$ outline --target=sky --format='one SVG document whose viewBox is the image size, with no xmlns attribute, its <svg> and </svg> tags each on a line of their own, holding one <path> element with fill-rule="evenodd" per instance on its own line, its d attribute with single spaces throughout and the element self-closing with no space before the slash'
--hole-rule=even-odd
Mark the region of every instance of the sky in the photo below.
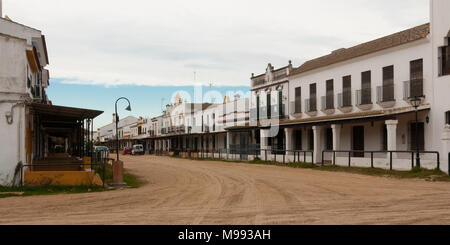
<svg viewBox="0 0 450 245">
<path fill-rule="evenodd" d="M 222 91 L 236 91 L 249 88 L 251 73 L 262 74 L 269 63 L 277 67 L 286 66 L 291 59 L 295 68 L 307 60 L 328 54 L 334 50 L 355 45 L 429 22 L 429 0 L 313 0 L 259 0 L 255 1 L 249 0 L 167 0 L 163 1 L 143 0 L 79 0 L 75 1 L 47 0 L 3 0 L 3 13 L 15 21 L 41 30 L 46 37 L 50 64 L 51 86 L 48 90 L 50 98 L 55 104 L 104 110 L 106 115 L 97 120 L 99 124 L 109 122 L 112 112 L 110 108 L 116 97 L 126 94 L 134 99 L 134 113 L 142 112 L 143 116 L 156 116 L 160 108 L 161 98 L 170 98 L 178 86 L 188 87 L 196 84 L 209 85 Z"/>
</svg>

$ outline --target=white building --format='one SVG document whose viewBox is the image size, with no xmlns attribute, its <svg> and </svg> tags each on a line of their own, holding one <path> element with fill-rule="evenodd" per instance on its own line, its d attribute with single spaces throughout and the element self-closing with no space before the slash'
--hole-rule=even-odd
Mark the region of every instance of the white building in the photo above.
<svg viewBox="0 0 450 245">
<path fill-rule="evenodd" d="M 0 0 L 0 115 L 7 120 L 0 120 L 0 143 L 1 147 L 0 152 L 1 157 L 0 164 L 0 185 L 13 185 L 18 184 L 22 181 L 26 182 L 29 175 L 33 170 L 22 166 L 48 163 L 48 158 L 57 153 L 61 153 L 66 157 L 67 162 L 74 161 L 79 162 L 92 151 L 88 146 L 93 141 L 92 128 L 92 120 L 103 112 L 83 109 L 58 106 L 53 106 L 48 99 L 45 89 L 49 86 L 49 71 L 45 69 L 49 62 L 45 38 L 40 30 L 17 23 L 6 17 L 2 17 Z"/>
<path fill-rule="evenodd" d="M 449 150 L 448 146 L 449 130 L 447 126 L 450 108 L 450 70 L 449 53 L 450 23 L 450 2 L 443 0 L 431 0 L 431 22 L 423 25 L 419 26 L 350 48 L 339 49 L 327 55 L 306 62 L 298 68 L 282 68 L 285 72 L 280 79 L 274 79 L 273 75 L 276 71 L 269 65 L 266 74 L 252 78 L 252 118 L 265 118 L 268 97 L 272 106 L 271 111 L 278 115 L 277 108 L 287 108 L 274 125 L 280 128 L 280 133 L 274 137 L 267 127 L 261 127 L 261 148 L 266 149 L 270 147 L 291 150 L 314 150 L 314 162 L 321 162 L 323 150 L 390 151 L 410 151 L 416 149 L 416 142 L 422 151 L 440 151 L 441 160 L 446 161 Z M 394 169 L 410 169 L 411 153 L 395 153 Z M 360 153 L 354 152 L 352 163 L 370 167 L 370 153 Z M 411 97 L 420 96 L 422 100 L 419 110 L 418 136 L 416 138 L 415 109 L 411 104 Z M 422 166 L 436 168 L 436 156 L 432 154 L 422 154 Z M 375 156 L 375 166 L 386 167 L 388 154 L 377 154 Z M 337 153 L 336 164 L 348 165 L 348 160 L 345 154 Z M 332 160 L 332 154 L 325 154 L 325 160 Z M 441 169 L 447 170 L 447 164 L 441 164 Z M 285 97 L 286 88 L 289 92 Z"/>
<path fill-rule="evenodd" d="M 232 142 L 231 132 L 227 133 L 226 129 L 230 127 L 245 126 L 249 124 L 249 98 L 242 99 L 236 96 L 232 102 L 227 96 L 223 104 L 195 103 L 191 103 L 183 102 L 178 94 L 175 103 L 166 106 L 166 109 L 161 116 L 152 118 L 152 128 L 153 132 L 147 138 L 147 144 L 151 146 L 149 150 L 151 152 L 155 151 L 160 154 L 162 154 L 176 151 L 180 152 L 187 151 L 217 151 L 226 149 L 230 145 L 226 142 Z M 239 132 L 235 132 L 235 137 L 240 137 Z"/>
<path fill-rule="evenodd" d="M 39 30 L 22 25 L 0 16 L 0 114 L 3 118 L 0 122 L 0 145 L 2 145 L 0 167 L 0 185 L 9 184 L 14 179 L 16 166 L 20 163 L 24 163 L 29 162 L 33 155 L 27 155 L 25 148 L 25 139 L 27 123 L 26 118 L 26 108 L 25 104 L 33 101 L 45 103 L 49 103 L 44 89 L 48 86 L 48 71 L 43 68 L 49 63 L 45 43 L 45 39 Z"/>
<path fill-rule="evenodd" d="M 120 143 L 119 148 L 122 149 L 125 147 L 131 147 L 133 143 L 132 141 L 133 137 L 138 137 L 138 122 L 140 119 L 133 116 L 128 116 L 124 118 L 119 120 L 117 130 L 118 128 L 118 134 Z M 100 142 L 106 145 L 111 149 L 115 149 L 117 145 L 116 130 L 116 124 L 115 122 L 116 118 L 115 114 L 113 114 L 111 123 L 102 127 L 98 129 L 99 134 Z"/>
</svg>

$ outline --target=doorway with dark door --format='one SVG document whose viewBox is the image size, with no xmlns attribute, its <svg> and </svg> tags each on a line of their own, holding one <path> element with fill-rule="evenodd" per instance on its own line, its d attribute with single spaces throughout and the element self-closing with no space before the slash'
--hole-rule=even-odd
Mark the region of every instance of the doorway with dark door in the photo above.
<svg viewBox="0 0 450 245">
<path fill-rule="evenodd" d="M 239 147 L 240 159 L 243 160 L 248 160 L 248 155 L 249 155 L 248 151 L 249 141 L 249 134 L 247 133 L 241 133 L 240 136 L 240 143 Z"/>
<path fill-rule="evenodd" d="M 364 126 L 355 126 L 353 127 L 352 138 L 352 149 L 355 151 L 364 151 Z M 364 153 L 362 152 L 354 152 L 353 155 L 353 157 L 364 157 Z"/>
</svg>

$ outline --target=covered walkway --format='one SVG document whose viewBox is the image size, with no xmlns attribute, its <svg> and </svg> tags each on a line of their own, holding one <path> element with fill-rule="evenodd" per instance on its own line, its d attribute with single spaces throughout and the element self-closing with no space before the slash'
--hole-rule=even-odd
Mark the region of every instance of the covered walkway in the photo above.
<svg viewBox="0 0 450 245">
<path fill-rule="evenodd" d="M 56 106 L 43 104 L 31 103 L 27 107 L 29 117 L 27 122 L 26 143 L 27 164 L 24 169 L 24 183 L 36 185 L 43 184 L 64 184 L 71 185 L 75 183 L 57 180 L 55 176 L 66 176 L 70 175 L 69 180 L 77 179 L 77 183 L 87 184 L 92 181 L 87 182 L 80 180 L 87 176 L 91 177 L 95 175 L 85 173 L 91 172 L 93 148 L 93 119 L 103 113 L 102 111 L 68 107 Z M 55 175 L 56 172 L 60 172 L 60 175 Z"/>
</svg>

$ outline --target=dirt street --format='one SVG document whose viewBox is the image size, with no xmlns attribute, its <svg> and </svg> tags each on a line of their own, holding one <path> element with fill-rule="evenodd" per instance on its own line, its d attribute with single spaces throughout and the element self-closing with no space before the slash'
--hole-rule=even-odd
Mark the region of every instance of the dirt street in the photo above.
<svg viewBox="0 0 450 245">
<path fill-rule="evenodd" d="M 217 162 L 183 160 L 165 157 L 145 156 L 129 157 L 123 157 L 127 169 L 147 180 L 148 184 L 140 188 L 96 193 L 4 198 L 0 200 L 0 224 L 239 224 L 450 224 L 450 183 L 434 183 L 421 180 L 401 180 L 341 173 L 328 172 L 280 167 Z"/>
</svg>

